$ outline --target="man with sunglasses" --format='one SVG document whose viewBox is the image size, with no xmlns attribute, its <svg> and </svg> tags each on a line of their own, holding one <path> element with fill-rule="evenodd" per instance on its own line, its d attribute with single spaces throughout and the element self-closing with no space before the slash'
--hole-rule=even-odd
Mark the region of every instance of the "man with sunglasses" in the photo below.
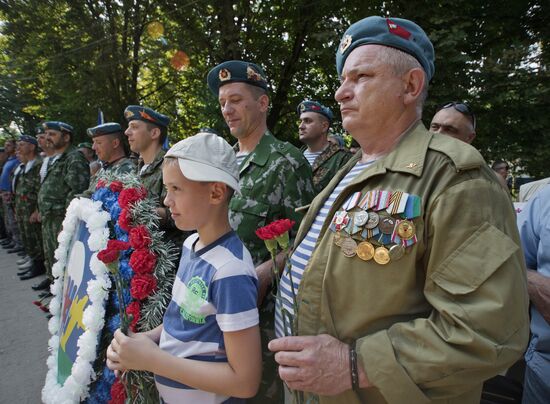
<svg viewBox="0 0 550 404">
<path fill-rule="evenodd" d="M 437 133 L 445 134 L 470 144 L 472 143 L 476 136 L 476 118 L 470 107 L 465 103 L 455 101 L 442 104 L 437 108 L 436 113 L 432 119 L 430 126 L 430 131 Z"/>
</svg>

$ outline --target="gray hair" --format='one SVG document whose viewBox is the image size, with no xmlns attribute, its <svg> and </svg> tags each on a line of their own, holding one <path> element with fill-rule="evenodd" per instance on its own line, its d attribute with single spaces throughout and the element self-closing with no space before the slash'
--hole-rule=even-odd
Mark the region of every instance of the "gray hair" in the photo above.
<svg viewBox="0 0 550 404">
<path fill-rule="evenodd" d="M 426 73 L 417 59 L 411 55 L 398 49 L 386 46 L 382 46 L 380 51 L 378 54 L 378 58 L 381 62 L 390 66 L 396 76 L 401 76 L 403 75 L 412 69 L 416 68 L 420 68 L 424 74 L 424 85 L 417 103 L 417 109 L 420 115 L 421 115 L 423 107 L 428 95 L 428 82 Z"/>
</svg>

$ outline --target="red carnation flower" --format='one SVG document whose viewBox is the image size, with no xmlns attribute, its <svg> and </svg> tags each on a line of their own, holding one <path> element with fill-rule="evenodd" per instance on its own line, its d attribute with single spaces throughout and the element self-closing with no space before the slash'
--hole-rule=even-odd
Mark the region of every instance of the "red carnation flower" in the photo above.
<svg viewBox="0 0 550 404">
<path fill-rule="evenodd" d="M 125 189 L 120 192 L 118 200 L 119 206 L 123 209 L 128 207 L 138 201 L 144 199 L 147 195 L 147 190 L 142 187 L 138 188 L 131 188 Z"/>
<path fill-rule="evenodd" d="M 123 186 L 122 182 L 118 181 L 113 181 L 109 186 L 112 192 L 120 192 L 123 190 Z"/>
<path fill-rule="evenodd" d="M 108 403 L 111 404 L 124 404 L 126 399 L 126 393 L 124 385 L 122 384 L 120 380 L 116 380 L 114 384 L 112 386 L 110 391 L 111 397 L 111 398 Z"/>
<path fill-rule="evenodd" d="M 276 237 L 283 235 L 285 233 L 290 231 L 295 223 L 295 221 L 288 219 L 281 219 L 271 223 L 271 228 L 276 235 Z"/>
<path fill-rule="evenodd" d="M 132 297 L 139 300 L 143 300 L 149 296 L 156 290 L 157 286 L 157 280 L 153 275 L 149 274 L 135 274 L 131 281 L 130 292 Z"/>
<path fill-rule="evenodd" d="M 126 307 L 126 311 L 127 315 L 132 316 L 132 321 L 130 325 L 130 328 L 132 332 L 136 332 L 137 330 L 137 322 L 138 322 L 140 318 L 140 314 L 141 306 L 138 300 L 132 302 Z"/>
<path fill-rule="evenodd" d="M 99 260 L 106 264 L 112 263 L 113 262 L 117 260 L 119 256 L 119 252 L 118 250 L 110 249 L 106 248 L 108 249 L 101 250 L 98 254 L 97 256 Z"/>
<path fill-rule="evenodd" d="M 39 301 L 36 300 L 32 302 L 32 304 L 38 306 L 38 307 L 42 306 L 42 303 Z"/>
<path fill-rule="evenodd" d="M 153 253 L 148 250 L 144 249 L 134 250 L 130 258 L 129 264 L 133 271 L 137 274 L 145 274 L 152 273 L 156 264 L 157 256 Z"/>
<path fill-rule="evenodd" d="M 276 235 L 273 231 L 268 225 L 258 229 L 255 232 L 258 237 L 263 240 L 270 240 L 276 237 Z"/>
<path fill-rule="evenodd" d="M 131 229 L 129 232 L 129 240 L 130 244 L 135 250 L 148 248 L 151 243 L 151 238 L 150 234 L 148 230 L 145 225 L 141 225 Z"/>
<path fill-rule="evenodd" d="M 104 180 L 99 180 L 96 185 L 96 190 L 101 188 L 105 187 L 106 184 Z"/>
<path fill-rule="evenodd" d="M 122 230 L 129 231 L 131 227 L 131 221 L 132 223 L 130 211 L 127 209 L 122 209 L 119 216 L 118 222 L 119 226 Z"/>
<path fill-rule="evenodd" d="M 39 309 L 46 313 L 49 313 L 50 312 L 48 307 L 43 305 L 42 305 L 38 307 L 41 308 Z"/>
<path fill-rule="evenodd" d="M 130 248 L 130 244 L 131 243 L 118 240 L 113 239 L 109 240 L 108 239 L 107 248 L 107 249 L 112 250 L 122 251 L 126 250 Z"/>
</svg>

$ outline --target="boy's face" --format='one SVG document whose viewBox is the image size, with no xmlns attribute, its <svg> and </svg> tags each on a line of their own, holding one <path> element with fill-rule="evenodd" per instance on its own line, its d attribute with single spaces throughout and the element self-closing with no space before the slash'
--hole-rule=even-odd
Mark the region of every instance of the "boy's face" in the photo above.
<svg viewBox="0 0 550 404">
<path fill-rule="evenodd" d="M 211 205 L 211 187 L 212 183 L 200 182 L 188 180 L 182 173 L 176 159 L 165 163 L 163 170 L 163 181 L 167 191 L 164 203 L 170 210 L 172 216 L 178 229 L 185 231 L 197 230 L 202 228 L 205 224 L 209 222 Z"/>
</svg>

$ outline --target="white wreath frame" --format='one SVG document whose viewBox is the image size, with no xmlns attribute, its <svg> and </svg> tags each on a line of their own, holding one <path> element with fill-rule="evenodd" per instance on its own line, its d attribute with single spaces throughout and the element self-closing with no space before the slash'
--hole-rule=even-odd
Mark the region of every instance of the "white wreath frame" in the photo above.
<svg viewBox="0 0 550 404">
<path fill-rule="evenodd" d="M 93 364 L 97 356 L 97 349 L 99 342 L 99 337 L 104 327 L 105 311 L 105 304 L 111 284 L 107 267 L 97 257 L 97 252 L 106 248 L 109 237 L 109 229 L 107 225 L 111 218 L 110 214 L 102 209 L 102 201 L 95 201 L 85 198 L 74 198 L 67 209 L 62 229 L 58 237 L 59 245 L 55 252 L 56 263 L 52 266 L 52 272 L 55 279 L 50 291 L 54 296 L 49 304 L 50 311 L 53 316 L 49 321 L 48 327 L 51 337 L 48 342 L 50 354 L 47 360 L 48 371 L 42 393 L 42 399 L 45 404 L 77 404 L 87 397 L 89 393 L 89 385 L 95 378 Z M 59 334 L 64 279 L 69 250 L 79 220 L 84 222 L 90 234 L 88 241 L 88 246 L 92 253 L 90 261 L 90 268 L 95 278 L 89 281 L 87 287 L 87 293 L 90 303 L 83 313 L 84 332 L 77 341 L 78 353 L 70 375 L 62 386 L 57 383 L 58 370 L 57 365 L 59 342 Z"/>
</svg>

